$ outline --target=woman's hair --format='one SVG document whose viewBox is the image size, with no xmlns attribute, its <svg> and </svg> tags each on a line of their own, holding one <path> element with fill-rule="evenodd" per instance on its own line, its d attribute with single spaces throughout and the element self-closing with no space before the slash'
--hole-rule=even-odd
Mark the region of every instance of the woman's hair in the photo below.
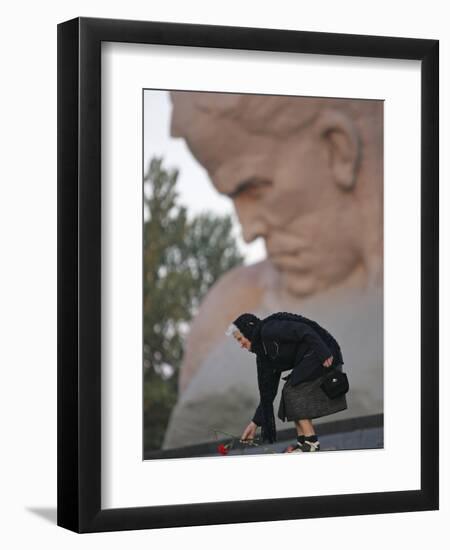
<svg viewBox="0 0 450 550">
<path fill-rule="evenodd" d="M 243 336 L 241 332 L 237 326 L 233 323 L 231 323 L 228 327 L 225 333 L 227 336 L 232 335 L 235 337 L 236 337 L 239 335 Z"/>
<path fill-rule="evenodd" d="M 243 313 L 236 318 L 231 324 L 232 325 L 246 338 L 251 341 L 252 341 L 254 333 L 261 320 L 257 316 L 251 313 Z M 233 329 L 231 327 L 231 332 Z"/>
</svg>

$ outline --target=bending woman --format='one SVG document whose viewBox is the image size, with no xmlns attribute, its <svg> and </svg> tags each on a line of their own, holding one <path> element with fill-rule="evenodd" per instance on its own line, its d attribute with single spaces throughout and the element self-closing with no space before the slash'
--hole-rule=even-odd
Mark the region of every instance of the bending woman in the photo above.
<svg viewBox="0 0 450 550">
<path fill-rule="evenodd" d="M 290 374 L 282 379 L 287 381 L 283 388 L 277 417 L 284 421 L 294 421 L 297 433 L 297 444 L 288 452 L 307 452 L 320 450 L 320 445 L 312 422 L 314 418 L 322 417 L 347 409 L 347 404 L 345 395 L 330 399 L 320 387 L 324 375 L 331 366 L 341 369 L 343 362 L 340 346 L 331 334 L 317 323 L 300 315 L 280 311 L 262 319 L 250 313 L 244 313 L 232 322 L 226 333 L 233 336 L 241 346 L 256 355 L 260 402 L 252 419 L 242 433 L 241 440 L 255 439 L 257 427 L 261 427 L 262 440 L 271 443 L 276 441 L 276 434 L 273 402 L 277 393 L 282 370 L 293 370 Z"/>
</svg>

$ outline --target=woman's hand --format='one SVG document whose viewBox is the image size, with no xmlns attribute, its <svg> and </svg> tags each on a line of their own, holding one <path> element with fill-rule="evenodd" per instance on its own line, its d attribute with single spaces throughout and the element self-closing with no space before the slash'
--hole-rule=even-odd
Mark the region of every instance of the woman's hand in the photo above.
<svg viewBox="0 0 450 550">
<path fill-rule="evenodd" d="M 325 360 L 323 364 L 324 367 L 330 367 L 332 363 L 333 359 L 333 356 L 331 356 Z"/>
<path fill-rule="evenodd" d="M 256 432 L 258 426 L 252 421 L 251 421 L 244 430 L 241 436 L 240 441 L 240 442 L 244 442 L 247 440 L 252 440 L 255 438 Z"/>
</svg>

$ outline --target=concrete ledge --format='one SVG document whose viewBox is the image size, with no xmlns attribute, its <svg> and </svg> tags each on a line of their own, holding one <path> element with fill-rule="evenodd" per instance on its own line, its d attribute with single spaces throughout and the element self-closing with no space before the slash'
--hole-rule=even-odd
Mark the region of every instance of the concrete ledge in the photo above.
<svg viewBox="0 0 450 550">
<path fill-rule="evenodd" d="M 322 450 L 342 450 L 376 448 L 383 448 L 383 414 L 365 416 L 346 419 L 316 425 L 316 431 L 320 439 Z M 217 445 L 230 442 L 230 438 L 227 438 L 173 449 L 153 451 L 145 453 L 143 460 L 156 459 L 196 457 L 217 455 Z M 295 441 L 296 433 L 294 428 L 277 431 L 277 442 L 271 445 L 265 443 L 264 448 L 252 447 L 237 443 L 229 454 L 261 454 L 270 449 L 274 452 L 282 452 L 289 442 Z"/>
</svg>

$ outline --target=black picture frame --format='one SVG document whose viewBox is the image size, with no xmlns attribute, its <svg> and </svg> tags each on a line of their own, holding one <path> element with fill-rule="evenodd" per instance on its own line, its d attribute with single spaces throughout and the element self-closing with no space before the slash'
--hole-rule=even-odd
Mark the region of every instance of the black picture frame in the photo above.
<svg viewBox="0 0 450 550">
<path fill-rule="evenodd" d="M 248 522 L 430 510 L 438 509 L 439 478 L 438 405 L 438 299 L 439 191 L 438 187 L 439 115 L 438 109 L 439 71 L 439 42 L 435 40 L 339 34 L 269 29 L 123 20 L 77 18 L 58 25 L 58 506 L 57 525 L 78 532 L 89 532 Z M 102 41 L 170 45 L 417 60 L 421 61 L 421 484 L 420 490 L 290 498 L 126 508 L 101 510 L 101 115 L 101 45 Z"/>
</svg>

